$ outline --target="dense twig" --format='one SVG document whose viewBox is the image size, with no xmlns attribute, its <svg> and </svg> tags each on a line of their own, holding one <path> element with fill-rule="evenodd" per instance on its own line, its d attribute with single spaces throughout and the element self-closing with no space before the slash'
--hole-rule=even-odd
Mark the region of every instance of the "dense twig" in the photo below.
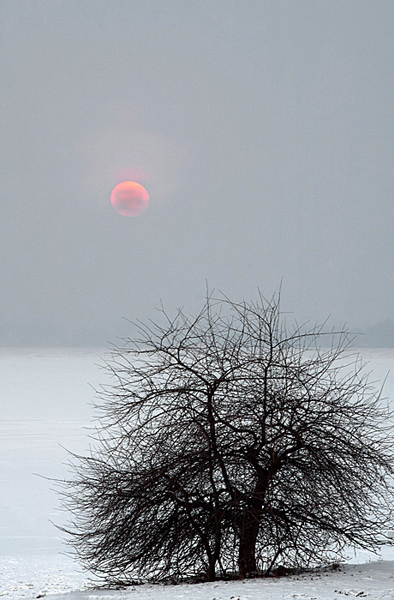
<svg viewBox="0 0 394 600">
<path fill-rule="evenodd" d="M 213 581 L 217 572 L 238 571 L 240 576 L 269 573 L 275 565 L 308 566 L 341 554 L 346 544 L 377 550 L 383 530 L 393 525 L 391 511 L 393 463 L 393 440 L 390 420 L 379 395 L 370 385 L 358 358 L 350 356 L 347 332 L 331 334 L 332 345 L 327 351 L 321 343 L 327 336 L 318 326 L 305 333 L 305 328 L 286 329 L 276 299 L 267 302 L 260 296 L 258 303 L 235 303 L 226 298 L 216 300 L 209 296 L 199 315 L 189 319 L 180 309 L 173 319 L 163 311 L 163 324 L 138 324 L 140 337 L 115 350 L 109 367 L 115 382 L 101 394 L 99 433 L 90 456 L 74 458 L 75 478 L 62 484 L 64 504 L 74 517 L 66 528 L 73 548 L 87 568 L 109 580 L 118 582 L 203 575 Z"/>
</svg>

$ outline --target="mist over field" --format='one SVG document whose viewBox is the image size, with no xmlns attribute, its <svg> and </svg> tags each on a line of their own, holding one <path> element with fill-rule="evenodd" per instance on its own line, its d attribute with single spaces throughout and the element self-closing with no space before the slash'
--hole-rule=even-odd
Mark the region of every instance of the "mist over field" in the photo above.
<svg viewBox="0 0 394 600">
<path fill-rule="evenodd" d="M 364 332 L 376 326 L 365 345 L 393 346 L 394 297 L 393 258 L 393 31 L 394 4 L 389 0 L 273 1 L 269 0 L 135 1 L 1 0 L 0 9 L 2 100 L 0 182 L 2 213 L 0 224 L 0 345 L 101 346 L 129 332 L 124 319 L 153 317 L 161 299 L 169 310 L 182 305 L 190 312 L 198 310 L 204 298 L 206 282 L 235 300 L 255 298 L 258 286 L 268 298 L 282 285 L 282 309 L 293 312 L 299 320 L 323 321 L 329 314 L 338 327 L 346 321 L 353 330 Z M 150 195 L 149 208 L 136 218 L 121 217 L 110 205 L 111 190 L 118 182 L 138 173 Z"/>
</svg>

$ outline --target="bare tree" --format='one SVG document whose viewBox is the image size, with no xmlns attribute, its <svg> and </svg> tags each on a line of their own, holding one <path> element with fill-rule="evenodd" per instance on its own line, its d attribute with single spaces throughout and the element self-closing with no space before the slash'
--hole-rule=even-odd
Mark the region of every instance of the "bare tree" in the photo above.
<svg viewBox="0 0 394 600">
<path fill-rule="evenodd" d="M 357 357 L 350 354 L 347 333 L 325 335 L 321 328 L 288 328 L 281 316 L 278 300 L 238 303 L 208 296 L 200 314 L 190 319 L 180 309 L 172 319 L 163 310 L 161 323 L 138 324 L 140 336 L 115 349 L 108 367 L 114 377 L 112 386 L 103 389 L 99 406 L 99 426 L 95 445 L 88 457 L 74 457 L 75 476 L 62 484 L 64 505 L 74 515 L 66 530 L 75 552 L 88 569 L 110 581 L 127 582 L 139 580 L 201 576 L 210 581 L 229 570 L 241 577 L 267 574 L 275 567 L 307 566 L 340 557 L 347 545 L 376 550 L 383 541 L 382 531 L 393 526 L 391 506 L 394 464 L 391 417 Z M 327 350 L 324 343 L 329 338 L 332 344 Z"/>
</svg>

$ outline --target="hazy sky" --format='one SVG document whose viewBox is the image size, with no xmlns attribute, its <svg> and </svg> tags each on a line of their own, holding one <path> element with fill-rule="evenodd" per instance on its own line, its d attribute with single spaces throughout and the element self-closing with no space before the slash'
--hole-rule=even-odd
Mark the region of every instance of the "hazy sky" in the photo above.
<svg viewBox="0 0 394 600">
<path fill-rule="evenodd" d="M 394 0 L 6 0 L 0 0 L 1 103 L 0 344 L 100 344 L 130 332 L 124 319 L 152 317 L 161 299 L 169 309 L 182 305 L 191 312 L 202 303 L 206 281 L 235 299 L 256 297 L 257 286 L 269 297 L 283 280 L 283 309 L 294 311 L 298 319 L 322 320 L 330 313 L 334 321 L 366 326 L 394 316 L 394 178 L 393 157 L 394 93 Z M 133 167 L 145 171 L 151 206 L 141 215 L 133 218 L 119 216 L 110 205 L 111 190 Z"/>
</svg>

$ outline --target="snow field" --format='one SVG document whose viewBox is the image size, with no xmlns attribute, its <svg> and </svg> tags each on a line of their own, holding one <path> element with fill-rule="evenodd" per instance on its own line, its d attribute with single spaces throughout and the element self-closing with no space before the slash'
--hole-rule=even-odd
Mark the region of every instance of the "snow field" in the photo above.
<svg viewBox="0 0 394 600">
<path fill-rule="evenodd" d="M 52 490 L 53 485 L 46 477 L 65 477 L 67 454 L 63 446 L 75 452 L 84 452 L 89 444 L 88 431 L 93 413 L 91 403 L 96 395 L 91 386 L 97 389 L 101 383 L 109 383 L 104 374 L 97 365 L 106 354 L 106 349 L 0 349 L 1 406 L 0 441 L 0 599 L 19 600 L 46 597 L 52 600 L 177 600 L 278 600 L 282 599 L 341 600 L 347 597 L 394 600 L 394 549 L 387 547 L 382 554 L 383 562 L 366 553 L 359 553 L 350 561 L 364 563 L 360 565 L 348 564 L 339 572 L 325 572 L 278 579 L 255 580 L 172 586 L 146 585 L 122 590 L 86 589 L 90 579 L 71 560 L 58 553 L 65 550 L 60 535 L 51 522 L 62 523 L 65 516 L 58 512 L 58 497 Z M 383 393 L 394 402 L 394 349 L 363 349 L 361 353 L 364 359 L 370 361 L 373 378 L 381 382 L 390 370 Z"/>
<path fill-rule="evenodd" d="M 182 584 L 177 586 L 149 585 L 136 586 L 121 590 L 95 589 L 80 589 L 76 591 L 69 591 L 72 586 L 81 586 L 84 576 L 65 569 L 64 556 L 57 559 L 52 558 L 48 561 L 35 556 L 28 565 L 24 562 L 11 559 L 0 561 L 0 572 L 4 577 L 4 567 L 7 571 L 5 582 L 7 587 L 1 586 L 0 598 L 16 600 L 44 597 L 50 600 L 345 600 L 345 598 L 366 598 L 370 600 L 394 600 L 394 561 L 371 562 L 359 565 L 344 565 L 338 571 L 324 570 L 290 577 L 198 584 Z M 22 571 L 27 568 L 30 572 L 30 577 L 26 578 Z M 22 577 L 23 583 L 17 580 Z"/>
</svg>

